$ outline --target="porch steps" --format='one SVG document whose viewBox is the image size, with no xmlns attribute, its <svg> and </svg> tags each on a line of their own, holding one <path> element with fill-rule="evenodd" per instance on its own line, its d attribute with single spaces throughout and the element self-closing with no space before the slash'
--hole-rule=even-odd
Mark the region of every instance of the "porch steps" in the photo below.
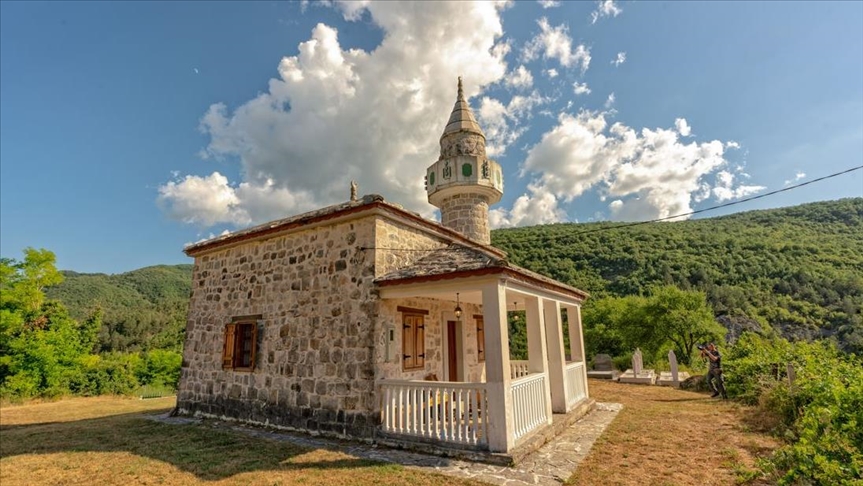
<svg viewBox="0 0 863 486">
<path fill-rule="evenodd" d="M 436 441 L 425 440 L 418 437 L 408 437 L 403 435 L 389 434 L 379 431 L 374 441 L 379 445 L 395 449 L 402 449 L 427 454 L 456 459 L 502 466 L 514 466 L 562 433 L 594 409 L 596 403 L 594 399 L 588 398 L 578 403 L 573 410 L 565 414 L 553 414 L 551 425 L 539 429 L 530 433 L 521 440 L 519 444 L 508 453 L 495 453 L 466 446 L 460 447 L 454 444 L 442 444 Z"/>
</svg>

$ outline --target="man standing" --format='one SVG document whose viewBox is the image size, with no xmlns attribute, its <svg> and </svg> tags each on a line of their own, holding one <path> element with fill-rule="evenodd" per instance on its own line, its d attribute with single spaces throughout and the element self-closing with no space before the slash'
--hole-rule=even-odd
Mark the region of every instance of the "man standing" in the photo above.
<svg viewBox="0 0 863 486">
<path fill-rule="evenodd" d="M 714 343 L 710 342 L 707 346 L 701 348 L 701 357 L 709 359 L 709 368 L 707 376 L 707 384 L 714 392 L 710 398 L 715 398 L 721 395 L 724 400 L 728 397 L 723 383 L 721 364 L 721 356 Z"/>
</svg>

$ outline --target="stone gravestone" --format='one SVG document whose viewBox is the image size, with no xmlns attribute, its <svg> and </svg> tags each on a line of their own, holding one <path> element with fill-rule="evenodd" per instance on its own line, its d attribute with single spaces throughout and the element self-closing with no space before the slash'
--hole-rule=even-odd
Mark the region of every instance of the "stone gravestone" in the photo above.
<svg viewBox="0 0 863 486">
<path fill-rule="evenodd" d="M 611 356 L 607 354 L 597 354 L 594 358 L 594 369 L 587 372 L 587 376 L 590 378 L 605 379 L 616 380 L 619 375 L 619 371 L 615 370 Z"/>
<path fill-rule="evenodd" d="M 643 369 L 643 360 L 641 351 L 637 348 L 636 352 L 633 354 L 632 361 L 633 370 L 636 377 L 642 373 Z"/>
<path fill-rule="evenodd" d="M 685 372 L 679 372 L 676 356 L 673 350 L 669 350 L 668 356 L 670 367 L 670 372 L 662 372 L 656 382 L 661 385 L 669 385 L 679 389 L 681 382 L 689 378 L 689 373 Z"/>
<path fill-rule="evenodd" d="M 647 370 L 643 369 L 643 361 L 642 352 L 637 348 L 632 357 L 632 364 L 633 368 L 628 370 L 621 375 L 618 382 L 624 383 L 647 384 L 655 384 L 656 378 L 654 370 Z"/>
</svg>

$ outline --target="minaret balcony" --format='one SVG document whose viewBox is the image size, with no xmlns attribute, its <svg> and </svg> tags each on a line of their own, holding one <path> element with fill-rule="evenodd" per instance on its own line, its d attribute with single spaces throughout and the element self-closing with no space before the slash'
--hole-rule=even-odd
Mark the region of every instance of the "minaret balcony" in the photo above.
<svg viewBox="0 0 863 486">
<path fill-rule="evenodd" d="M 426 180 L 426 188 L 430 204 L 436 205 L 444 198 L 457 193 L 478 193 L 486 195 L 491 205 L 499 201 L 503 192 L 503 180 L 502 169 L 498 163 L 489 159 L 472 155 L 459 155 L 439 160 L 433 164 L 427 169 Z"/>
</svg>

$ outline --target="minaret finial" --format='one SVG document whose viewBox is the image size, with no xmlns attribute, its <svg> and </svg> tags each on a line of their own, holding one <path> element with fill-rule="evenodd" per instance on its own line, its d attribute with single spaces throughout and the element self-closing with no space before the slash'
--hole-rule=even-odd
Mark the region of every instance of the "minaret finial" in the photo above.
<svg viewBox="0 0 863 486">
<path fill-rule="evenodd" d="M 462 77 L 460 75 L 458 78 L 458 91 L 457 100 L 462 101 L 464 101 L 464 97 L 462 81 Z"/>
</svg>

